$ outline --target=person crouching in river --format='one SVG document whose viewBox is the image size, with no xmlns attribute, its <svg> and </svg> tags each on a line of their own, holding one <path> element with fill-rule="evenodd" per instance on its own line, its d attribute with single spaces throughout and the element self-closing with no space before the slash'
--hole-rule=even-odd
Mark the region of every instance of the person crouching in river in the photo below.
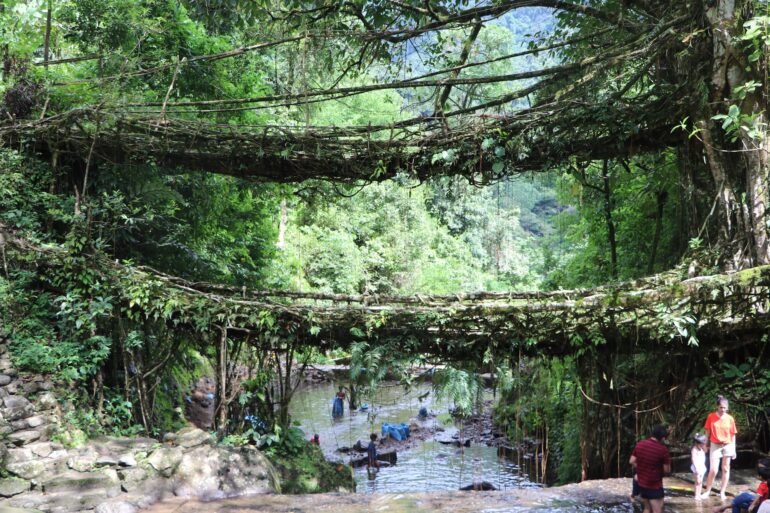
<svg viewBox="0 0 770 513">
<path fill-rule="evenodd" d="M 644 507 L 644 513 L 662 513 L 664 501 L 663 475 L 671 472 L 669 449 L 661 442 L 668 436 L 667 426 L 659 425 L 654 427 L 650 438 L 638 442 L 632 452 L 629 462 L 636 469 L 639 491 Z"/>
<path fill-rule="evenodd" d="M 704 427 L 708 435 L 710 446 L 710 466 L 702 498 L 706 498 L 710 493 L 716 474 L 721 467 L 722 471 L 720 493 L 721 500 L 726 498 L 726 489 L 729 481 L 730 469 L 730 461 L 736 457 L 736 448 L 735 439 L 737 431 L 733 417 L 727 413 L 729 406 L 728 400 L 720 395 L 717 399 L 717 410 L 709 414 Z"/>
</svg>

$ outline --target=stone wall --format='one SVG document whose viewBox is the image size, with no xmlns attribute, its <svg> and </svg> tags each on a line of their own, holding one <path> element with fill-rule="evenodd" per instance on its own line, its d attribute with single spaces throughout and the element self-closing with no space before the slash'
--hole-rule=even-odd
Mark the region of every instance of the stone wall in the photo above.
<svg viewBox="0 0 770 513">
<path fill-rule="evenodd" d="M 56 431 L 60 416 L 57 399 L 51 391 L 54 385 L 51 381 L 40 376 L 22 378 L 13 367 L 10 357 L 6 338 L 0 335 L 0 434 L 5 446 L 16 447 L 49 440 L 51 435 Z"/>
<path fill-rule="evenodd" d="M 61 411 L 51 381 L 39 376 L 21 377 L 12 366 L 5 338 L 0 337 L 0 460 L 3 472 L 0 478 L 0 511 L 10 508 L 57 513 L 84 512 L 109 513 L 132 513 L 170 496 L 194 497 L 208 500 L 241 495 L 280 491 L 278 475 L 268 460 L 254 447 L 226 447 L 217 445 L 211 434 L 191 426 L 167 435 L 162 442 L 151 438 L 128 438 L 104 437 L 77 448 L 68 448 L 50 439 L 60 432 Z"/>
</svg>

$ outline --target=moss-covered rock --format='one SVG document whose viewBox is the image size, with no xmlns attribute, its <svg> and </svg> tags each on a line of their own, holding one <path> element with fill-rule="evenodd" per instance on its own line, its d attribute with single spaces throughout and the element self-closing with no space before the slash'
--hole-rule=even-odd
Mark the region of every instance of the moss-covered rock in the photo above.
<svg viewBox="0 0 770 513">
<path fill-rule="evenodd" d="M 269 454 L 269 458 L 280 474 L 282 492 L 295 494 L 355 491 L 355 481 L 351 467 L 339 462 L 331 462 L 326 459 L 318 446 L 309 443 L 299 454 L 285 455 L 275 453 Z"/>
</svg>

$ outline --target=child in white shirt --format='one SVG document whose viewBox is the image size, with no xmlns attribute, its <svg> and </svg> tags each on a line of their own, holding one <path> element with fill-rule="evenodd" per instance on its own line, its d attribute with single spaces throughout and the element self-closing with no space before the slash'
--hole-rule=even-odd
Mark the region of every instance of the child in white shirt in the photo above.
<svg viewBox="0 0 770 513">
<path fill-rule="evenodd" d="M 693 439 L 694 443 L 691 450 L 691 471 L 693 472 L 694 484 L 694 492 L 696 500 L 700 501 L 704 474 L 706 473 L 706 452 L 705 452 L 707 440 L 705 434 L 696 434 Z"/>
</svg>

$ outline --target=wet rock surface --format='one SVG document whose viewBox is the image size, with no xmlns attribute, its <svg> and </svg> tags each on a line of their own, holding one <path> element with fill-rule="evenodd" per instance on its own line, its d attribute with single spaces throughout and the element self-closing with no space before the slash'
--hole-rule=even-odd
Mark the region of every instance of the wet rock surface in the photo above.
<svg viewBox="0 0 770 513">
<path fill-rule="evenodd" d="M 277 491 L 280 486 L 275 469 L 260 452 L 251 447 L 238 448 L 218 446 L 209 433 L 191 426 L 170 435 L 162 442 L 149 438 L 127 438 L 105 437 L 93 440 L 83 447 L 67 448 L 61 443 L 51 440 L 52 434 L 67 435 L 59 430 L 62 408 L 53 392 L 54 382 L 42 376 L 20 376 L 13 367 L 8 351 L 6 338 L 0 334 L 0 430 L 4 439 L 0 446 L 0 459 L 6 474 L 0 481 L 0 513 L 49 512 L 54 513 L 85 512 L 112 513 L 132 513 L 175 495 L 206 500 L 231 497 L 244 493 L 256 494 Z M 201 389 L 211 390 L 211 383 L 201 383 Z M 207 402 L 210 391 L 201 396 Z M 204 407 L 214 409 L 210 403 Z"/>
<path fill-rule="evenodd" d="M 476 513 L 485 512 L 508 513 L 543 512 L 568 513 L 629 513 L 641 510 L 641 505 L 632 505 L 629 497 L 631 482 L 629 477 L 587 482 L 543 489 L 525 489 L 502 491 L 483 491 L 383 494 L 319 494 L 299 496 L 275 495 L 264 495 L 257 497 L 247 497 L 212 503 L 184 500 L 177 498 L 155 505 L 147 510 L 148 513 L 170 513 L 174 512 L 197 513 L 233 512 L 246 513 L 332 512 L 337 513 L 361 513 L 375 511 L 379 513 Z M 709 513 L 713 507 L 723 504 L 721 500 L 713 497 L 701 503 L 694 500 L 688 492 L 689 483 L 675 477 L 665 479 L 667 513 Z"/>
<path fill-rule="evenodd" d="M 441 437 L 437 437 L 437 441 L 443 443 L 447 443 L 459 446 L 467 444 L 469 442 L 475 444 L 482 444 L 493 447 L 499 447 L 508 446 L 509 444 L 504 432 L 493 425 L 492 416 L 493 400 L 486 400 L 480 413 L 461 419 L 457 419 L 456 423 L 461 426 L 458 433 L 453 434 L 451 438 Z"/>
<path fill-rule="evenodd" d="M 14 476 L 0 481 L 0 513 L 2 507 L 27 508 L 56 513 L 98 511 L 106 513 L 138 510 L 165 498 L 176 496 L 209 500 L 231 497 L 244 493 L 254 494 L 276 491 L 279 486 L 275 471 L 265 457 L 253 447 L 234 448 L 215 445 L 210 434 L 189 426 L 176 434 L 175 440 L 183 441 L 187 446 L 171 442 L 166 443 L 144 438 L 130 439 L 105 437 L 79 449 L 64 449 L 52 442 L 46 456 L 39 456 L 41 446 L 17 448 L 9 450 L 7 470 Z"/>
</svg>

